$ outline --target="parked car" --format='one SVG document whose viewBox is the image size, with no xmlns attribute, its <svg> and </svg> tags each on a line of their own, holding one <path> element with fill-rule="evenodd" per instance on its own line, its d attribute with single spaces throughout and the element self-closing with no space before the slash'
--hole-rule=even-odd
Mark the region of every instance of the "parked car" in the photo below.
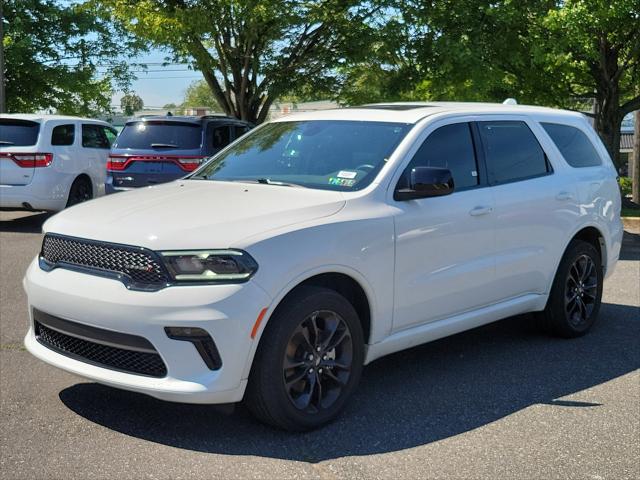
<svg viewBox="0 0 640 480">
<path fill-rule="evenodd" d="M 108 123 L 97 120 L 69 116 L 18 114 L 2 114 L 0 118 L 0 209 L 58 211 L 70 206 L 104 194 L 105 169 L 111 143 L 115 138 L 116 132 Z"/>
<path fill-rule="evenodd" d="M 614 270 L 621 246 L 620 196 L 612 163 L 603 144 L 581 114 L 538 107 L 433 103 L 425 104 L 387 104 L 291 115 L 257 128 L 180 181 L 100 199 L 48 219 L 41 252 L 27 270 L 25 282 L 32 322 L 25 339 L 26 349 L 45 362 L 104 384 L 172 401 L 199 403 L 245 402 L 257 417 L 280 428 L 305 431 L 333 419 L 343 408 L 358 384 L 363 366 L 379 357 L 517 314 L 533 311 L 549 331 L 564 337 L 582 336 L 592 327 L 599 313 L 604 278 Z"/>
<path fill-rule="evenodd" d="M 135 119 L 127 122 L 117 138 L 112 150 L 107 167 L 107 193 L 127 190 L 134 188 L 164 183 L 181 178 L 199 167 L 204 160 L 214 154 L 251 129 L 250 123 L 219 115 L 196 116 L 154 116 Z"/>
</svg>

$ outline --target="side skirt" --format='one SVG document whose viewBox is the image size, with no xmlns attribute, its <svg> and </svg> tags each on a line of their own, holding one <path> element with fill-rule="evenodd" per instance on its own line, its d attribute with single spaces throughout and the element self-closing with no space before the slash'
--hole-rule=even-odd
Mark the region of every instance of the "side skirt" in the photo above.
<svg viewBox="0 0 640 480">
<path fill-rule="evenodd" d="M 528 294 L 499 303 L 444 319 L 410 328 L 393 334 L 378 343 L 368 346 L 364 364 L 367 364 L 379 358 L 392 353 L 436 340 L 512 316 L 524 313 L 543 310 L 546 304 L 548 295 Z"/>
</svg>

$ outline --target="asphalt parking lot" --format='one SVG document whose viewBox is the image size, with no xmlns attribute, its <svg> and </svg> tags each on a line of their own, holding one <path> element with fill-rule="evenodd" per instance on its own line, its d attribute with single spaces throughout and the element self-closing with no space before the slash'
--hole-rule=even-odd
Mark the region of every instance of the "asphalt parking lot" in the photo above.
<svg viewBox="0 0 640 480">
<path fill-rule="evenodd" d="M 1 212 L 0 217 L 0 477 L 5 478 L 320 478 L 514 478 L 639 479 L 640 471 L 640 231 L 628 232 L 617 270 L 606 284 L 600 320 L 590 335 L 570 342 L 541 335 L 530 316 L 516 317 L 381 359 L 366 367 L 360 389 L 340 420 L 316 432 L 289 435 L 256 423 L 242 406 L 227 415 L 209 407 L 166 403 L 141 395 L 112 389 L 74 377 L 34 359 L 21 344 L 27 325 L 26 299 L 20 282 L 27 265 L 39 250 L 41 224 L 47 215 Z"/>
</svg>

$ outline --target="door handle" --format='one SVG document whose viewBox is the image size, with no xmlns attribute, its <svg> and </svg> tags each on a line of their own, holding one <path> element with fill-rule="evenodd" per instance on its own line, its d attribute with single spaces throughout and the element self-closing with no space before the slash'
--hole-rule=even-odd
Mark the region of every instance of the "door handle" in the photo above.
<svg viewBox="0 0 640 480">
<path fill-rule="evenodd" d="M 565 191 L 561 192 L 556 195 L 556 199 L 560 201 L 564 201 L 573 199 L 573 194 L 569 192 Z"/>
<path fill-rule="evenodd" d="M 469 211 L 469 215 L 474 216 L 479 216 L 491 213 L 493 210 L 493 208 L 489 206 L 478 206 Z"/>
</svg>

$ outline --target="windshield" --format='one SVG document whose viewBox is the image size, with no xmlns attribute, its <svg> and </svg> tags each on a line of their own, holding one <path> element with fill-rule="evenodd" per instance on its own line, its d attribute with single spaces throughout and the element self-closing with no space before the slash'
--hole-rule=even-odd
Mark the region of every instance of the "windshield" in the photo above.
<svg viewBox="0 0 640 480">
<path fill-rule="evenodd" d="M 139 122 L 127 123 L 117 139 L 114 148 L 144 149 L 161 148 L 196 149 L 200 148 L 202 141 L 202 128 L 201 124 L 183 122 L 169 121 L 141 121 Z"/>
<path fill-rule="evenodd" d="M 198 179 L 257 182 L 278 185 L 293 185 L 319 189 L 346 191 L 360 190 L 370 184 L 410 128 L 409 124 L 378 122 L 321 120 L 317 121 L 298 121 L 270 123 L 252 131 L 230 148 L 218 155 L 189 178 Z"/>
<path fill-rule="evenodd" d="M 39 123 L 30 121 L 14 119 L 0 119 L 0 147 L 5 146 L 31 146 L 36 144 L 38 137 L 40 127 Z"/>
</svg>

